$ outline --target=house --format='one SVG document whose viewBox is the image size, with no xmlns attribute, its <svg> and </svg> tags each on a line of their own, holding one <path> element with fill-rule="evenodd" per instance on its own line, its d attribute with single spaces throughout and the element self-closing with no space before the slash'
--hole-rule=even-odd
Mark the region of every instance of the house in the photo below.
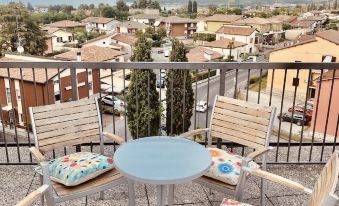
<svg viewBox="0 0 339 206">
<path fill-rule="evenodd" d="M 223 55 L 223 59 L 229 59 L 227 58 L 231 55 L 235 61 L 240 60 L 242 56 L 246 53 L 246 48 L 247 44 L 229 39 L 223 38 L 218 40 L 210 42 L 204 42 L 201 46 L 208 49 L 221 53 Z"/>
<path fill-rule="evenodd" d="M 315 133 L 314 136 L 322 139 L 326 130 L 326 135 L 328 140 L 332 139 L 332 142 L 335 137 L 337 126 L 338 117 L 339 111 L 339 103 L 338 105 L 339 99 L 339 71 L 334 70 L 329 70 L 323 74 L 323 75 L 320 83 L 320 77 L 316 79 L 316 88 L 314 102 L 314 108 L 319 108 L 313 110 L 313 116 L 318 118 L 312 118 L 311 129 L 310 129 L 312 135 L 314 129 Z M 318 91 L 320 88 L 320 84 L 321 82 L 321 89 L 320 96 L 318 96 Z M 333 89 L 331 92 L 332 83 L 333 81 Z M 330 106 L 330 110 L 328 114 L 329 105 Z M 332 98 L 330 103 L 330 97 Z M 336 71 L 335 74 L 332 73 Z M 327 123 L 327 128 L 325 127 Z"/>
<path fill-rule="evenodd" d="M 153 26 L 156 20 L 156 19 L 160 18 L 160 16 L 155 14 L 135 14 L 137 15 L 129 16 L 129 21 L 133 21 L 137 22 L 142 23 L 149 26 Z"/>
<path fill-rule="evenodd" d="M 34 8 L 34 12 L 37 13 L 47 13 L 49 9 L 49 6 L 47 5 L 39 5 L 35 7 Z"/>
<path fill-rule="evenodd" d="M 189 51 L 186 55 L 188 62 L 204 62 L 217 61 L 221 59 L 222 59 L 223 55 L 221 53 L 214 51 L 210 49 L 204 48 L 203 46 L 199 46 L 189 50 Z"/>
<path fill-rule="evenodd" d="M 75 40 L 73 33 L 65 29 L 63 29 L 52 27 L 42 27 L 41 30 L 47 33 L 47 37 L 51 37 L 52 43 L 51 41 L 52 52 L 54 51 L 58 51 L 62 49 L 63 49 L 65 44 L 76 44 L 77 42 L 77 40 Z"/>
<path fill-rule="evenodd" d="M 276 15 L 278 16 L 273 16 L 268 19 L 271 20 L 277 20 L 283 22 L 283 24 L 289 24 L 294 21 L 297 20 L 298 17 L 297 16 L 283 15 Z"/>
<path fill-rule="evenodd" d="M 278 42 L 281 37 L 282 37 L 284 32 L 283 33 L 282 27 L 283 23 L 282 21 L 262 18 L 256 17 L 252 17 L 254 18 L 250 18 L 242 19 L 238 20 L 233 23 L 235 25 L 246 25 L 251 26 L 257 30 L 262 36 L 262 40 L 259 40 L 265 43 L 273 43 Z"/>
<path fill-rule="evenodd" d="M 116 27 L 116 32 L 118 33 L 122 33 L 135 34 L 137 30 L 142 30 L 140 31 L 145 32 L 145 30 L 148 26 L 145 24 L 134 21 L 123 21 L 125 22 L 120 22 Z"/>
<path fill-rule="evenodd" d="M 327 19 L 326 15 L 325 17 L 317 16 L 307 16 L 309 17 L 301 18 L 300 21 L 309 22 L 315 22 L 315 28 L 322 28 L 324 23 L 325 23 Z"/>
<path fill-rule="evenodd" d="M 291 29 L 285 31 L 285 38 L 289 40 L 295 40 L 299 35 L 312 34 L 314 31 L 316 27 L 316 22 L 314 21 L 303 21 L 296 19 L 298 20 L 293 21 L 290 23 Z"/>
<path fill-rule="evenodd" d="M 216 40 L 222 39 L 223 38 L 230 39 L 247 44 L 246 47 L 246 53 L 256 53 L 258 48 L 254 45 L 259 41 L 257 38 L 258 31 L 250 26 L 242 26 L 224 25 L 216 31 Z"/>
<path fill-rule="evenodd" d="M 244 19 L 242 15 L 229 15 L 219 14 L 215 14 L 215 15 L 204 18 L 204 21 L 206 25 L 206 31 L 212 32 L 216 32 L 219 28 L 226 24 L 230 24 L 238 20 Z"/>
<path fill-rule="evenodd" d="M 68 20 L 61 20 L 63 21 L 59 21 L 45 25 L 47 27 L 55 28 L 66 29 L 72 29 L 81 28 L 85 29 L 86 25 L 86 24 L 80 22 Z"/>
<path fill-rule="evenodd" d="M 183 18 L 176 16 L 171 16 L 167 17 L 164 17 L 157 19 L 154 25 L 157 27 L 163 26 L 166 28 L 167 32 L 167 36 L 172 37 L 182 37 L 186 38 L 188 37 L 192 37 L 193 35 L 197 30 L 197 20 L 187 18 Z"/>
<path fill-rule="evenodd" d="M 120 51 L 128 53 L 125 56 L 125 61 L 128 61 L 132 54 L 134 47 L 135 43 L 136 43 L 137 39 L 136 37 L 132 35 L 122 34 L 116 34 L 111 37 L 112 41 L 111 44 L 112 48 L 116 49 Z"/>
<path fill-rule="evenodd" d="M 94 31 L 102 33 L 102 32 L 109 33 L 113 33 L 116 29 L 116 27 L 120 22 L 116 20 L 113 18 L 95 17 L 88 17 L 84 19 L 81 22 L 86 24 L 86 31 L 90 32 Z"/>
<path fill-rule="evenodd" d="M 14 123 L 20 126 L 24 126 L 24 122 L 30 122 L 29 113 L 28 108 L 34 106 L 38 106 L 50 104 L 54 104 L 53 81 L 50 79 L 58 74 L 58 69 L 49 69 L 47 74 L 45 68 L 34 68 L 34 76 L 33 73 L 33 69 L 22 69 L 20 73 L 20 68 L 10 68 L 10 77 L 8 77 L 7 70 L 0 69 L 0 105 L 2 112 L 5 124 L 10 124 Z M 2 58 L 1 57 L 0 61 L 23 61 L 23 59 L 14 59 L 6 56 Z"/>
<path fill-rule="evenodd" d="M 284 48 L 277 49 L 271 52 L 269 56 L 269 62 L 323 62 L 326 56 L 332 59 L 332 61 L 339 61 L 339 31 L 331 30 L 327 30 L 320 32 L 316 33 L 313 37 L 309 36 L 302 37 L 299 41 L 291 45 Z M 311 80 L 312 81 L 308 82 L 309 70 L 300 70 L 299 75 L 299 83 L 296 95 L 299 98 L 306 98 L 307 85 L 309 84 L 309 97 L 313 98 L 315 95 L 315 88 L 314 81 L 319 75 L 319 71 L 313 71 L 311 75 Z M 276 70 L 274 76 L 273 86 L 272 91 L 277 94 L 281 95 L 283 89 L 282 85 L 284 84 L 284 71 L 280 70 Z M 286 75 L 285 94 L 287 96 L 293 96 L 294 94 L 295 86 L 293 86 L 293 80 L 296 76 L 296 70 L 289 70 Z M 269 70 L 267 82 L 271 82 L 272 80 L 273 70 Z M 267 90 L 270 91 L 271 89 L 271 84 L 267 84 Z"/>
<path fill-rule="evenodd" d="M 90 40 L 89 40 L 82 44 L 82 47 L 93 46 L 107 47 L 111 48 L 112 38 L 113 35 L 111 34 L 104 34 L 106 35 L 102 35 Z"/>
</svg>

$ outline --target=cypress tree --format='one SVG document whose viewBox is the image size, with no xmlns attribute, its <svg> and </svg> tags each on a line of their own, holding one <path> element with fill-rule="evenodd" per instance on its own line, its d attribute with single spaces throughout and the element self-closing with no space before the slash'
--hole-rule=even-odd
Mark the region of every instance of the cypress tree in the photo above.
<svg viewBox="0 0 339 206">
<path fill-rule="evenodd" d="M 191 119 L 193 112 L 194 97 L 192 86 L 192 79 L 191 74 L 189 70 L 174 69 L 169 71 L 166 76 L 166 84 L 167 88 L 166 95 L 166 124 L 167 134 L 180 134 L 184 132 L 188 131 L 191 124 Z M 187 62 L 187 58 L 186 55 L 187 51 L 183 43 L 176 39 L 174 39 L 172 43 L 172 50 L 170 56 L 170 62 Z"/>
<path fill-rule="evenodd" d="M 156 75 L 152 70 L 148 69 L 133 69 L 131 75 L 131 81 L 129 87 L 129 92 L 126 98 L 127 102 L 127 113 L 128 123 L 129 129 L 133 138 L 143 137 L 150 136 L 158 135 L 159 133 L 160 114 L 161 114 L 160 108 L 159 95 L 156 89 Z M 146 39 L 145 35 L 141 35 L 138 39 L 133 54 L 130 59 L 134 62 L 150 62 L 154 60 L 151 57 L 151 42 Z"/>
<path fill-rule="evenodd" d="M 197 13 L 197 2 L 195 1 L 193 1 L 193 13 Z"/>
<path fill-rule="evenodd" d="M 187 7 L 188 14 L 191 14 L 192 12 L 192 1 L 190 0 L 188 2 L 188 9 Z"/>
</svg>

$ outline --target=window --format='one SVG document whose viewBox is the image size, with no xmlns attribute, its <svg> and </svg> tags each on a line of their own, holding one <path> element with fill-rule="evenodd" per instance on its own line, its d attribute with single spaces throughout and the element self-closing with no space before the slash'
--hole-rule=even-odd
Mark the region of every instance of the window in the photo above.
<svg viewBox="0 0 339 206">
<path fill-rule="evenodd" d="M 21 122 L 25 121 L 24 120 L 23 114 L 21 112 L 20 114 Z"/>
<path fill-rule="evenodd" d="M 60 93 L 56 94 L 55 95 L 55 99 L 56 103 L 58 101 L 60 101 Z"/>
<path fill-rule="evenodd" d="M 88 73 L 88 75 L 92 75 L 92 70 L 89 70 Z"/>
<path fill-rule="evenodd" d="M 10 104 L 12 103 L 11 98 L 11 93 L 10 88 L 6 88 L 6 89 L 7 103 Z"/>
<path fill-rule="evenodd" d="M 21 95 L 20 90 L 16 90 L 17 100 L 21 100 Z"/>
<path fill-rule="evenodd" d="M 253 43 L 253 38 L 250 38 L 250 43 Z"/>
<path fill-rule="evenodd" d="M 89 90 L 92 90 L 92 82 L 89 82 L 88 85 Z"/>
<path fill-rule="evenodd" d="M 63 42 L 63 38 L 61 37 L 57 37 L 57 42 L 60 42 L 58 43 Z"/>
<path fill-rule="evenodd" d="M 71 42 L 72 40 L 72 36 L 68 36 L 68 41 Z"/>
</svg>

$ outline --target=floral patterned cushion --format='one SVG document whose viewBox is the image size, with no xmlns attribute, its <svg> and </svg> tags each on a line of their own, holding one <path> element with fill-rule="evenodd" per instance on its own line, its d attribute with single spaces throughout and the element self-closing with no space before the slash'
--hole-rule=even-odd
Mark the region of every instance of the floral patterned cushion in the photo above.
<svg viewBox="0 0 339 206">
<path fill-rule="evenodd" d="M 82 183 L 98 176 L 99 175 L 104 173 L 114 168 L 113 159 L 99 154 L 87 152 L 78 152 L 80 153 L 75 153 L 68 155 L 49 161 L 49 169 L 51 180 L 62 184 L 68 186 L 74 186 Z M 35 169 L 38 173 L 42 174 L 41 166 L 39 166 Z"/>
<path fill-rule="evenodd" d="M 251 205 L 244 203 L 242 203 L 238 201 L 232 199 L 224 198 L 220 206 L 251 206 Z"/>
<path fill-rule="evenodd" d="M 209 151 L 212 157 L 212 163 L 210 168 L 206 174 L 205 175 L 205 176 L 213 178 L 231 185 L 237 185 L 239 179 L 241 166 L 242 157 L 238 155 L 216 148 L 208 148 Z M 255 162 L 251 161 L 248 166 L 254 169 L 260 167 Z"/>
</svg>

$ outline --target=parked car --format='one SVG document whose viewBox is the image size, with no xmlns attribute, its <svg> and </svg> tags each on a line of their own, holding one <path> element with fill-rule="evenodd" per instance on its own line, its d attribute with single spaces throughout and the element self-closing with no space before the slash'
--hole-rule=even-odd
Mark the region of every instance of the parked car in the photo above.
<svg viewBox="0 0 339 206">
<path fill-rule="evenodd" d="M 125 106 L 125 102 L 119 99 L 119 98 L 115 96 L 113 97 L 112 95 L 108 95 L 104 97 L 103 96 L 102 101 L 104 104 L 113 106 L 114 103 L 114 107 L 118 107 L 116 108 L 123 106 L 121 107 Z M 114 102 L 113 100 L 114 98 Z"/>
<path fill-rule="evenodd" d="M 159 79 L 161 80 L 157 80 L 156 83 L 156 87 L 158 88 L 162 87 L 160 88 L 165 88 L 165 80 L 163 79 Z"/>
<path fill-rule="evenodd" d="M 170 53 L 170 51 L 169 50 L 165 50 L 164 53 L 164 57 L 169 57 Z"/>
<path fill-rule="evenodd" d="M 165 52 L 162 50 L 158 50 L 158 54 L 161 54 Z"/>
<path fill-rule="evenodd" d="M 208 105 L 206 101 L 199 101 L 198 103 L 197 101 L 196 110 L 198 112 L 206 112 L 210 105 L 209 103 Z"/>
<path fill-rule="evenodd" d="M 299 114 L 295 113 L 293 115 L 293 119 L 292 117 L 292 113 L 284 113 L 280 116 L 279 114 L 278 119 L 279 119 L 283 122 L 284 121 L 296 123 L 298 126 L 305 125 L 306 125 L 311 121 L 306 117 L 303 118 L 303 114 Z"/>
<path fill-rule="evenodd" d="M 160 71 L 160 77 L 161 79 L 165 79 L 166 77 L 166 70 L 162 69 Z"/>
<path fill-rule="evenodd" d="M 304 105 L 295 105 L 294 108 L 294 112 L 302 115 L 303 113 L 304 115 L 304 107 L 305 109 Z M 308 109 L 307 107 L 305 114 L 309 121 L 312 119 L 313 110 L 312 109 Z M 293 107 L 290 107 L 288 110 L 288 112 L 292 113 L 293 111 Z"/>
</svg>

